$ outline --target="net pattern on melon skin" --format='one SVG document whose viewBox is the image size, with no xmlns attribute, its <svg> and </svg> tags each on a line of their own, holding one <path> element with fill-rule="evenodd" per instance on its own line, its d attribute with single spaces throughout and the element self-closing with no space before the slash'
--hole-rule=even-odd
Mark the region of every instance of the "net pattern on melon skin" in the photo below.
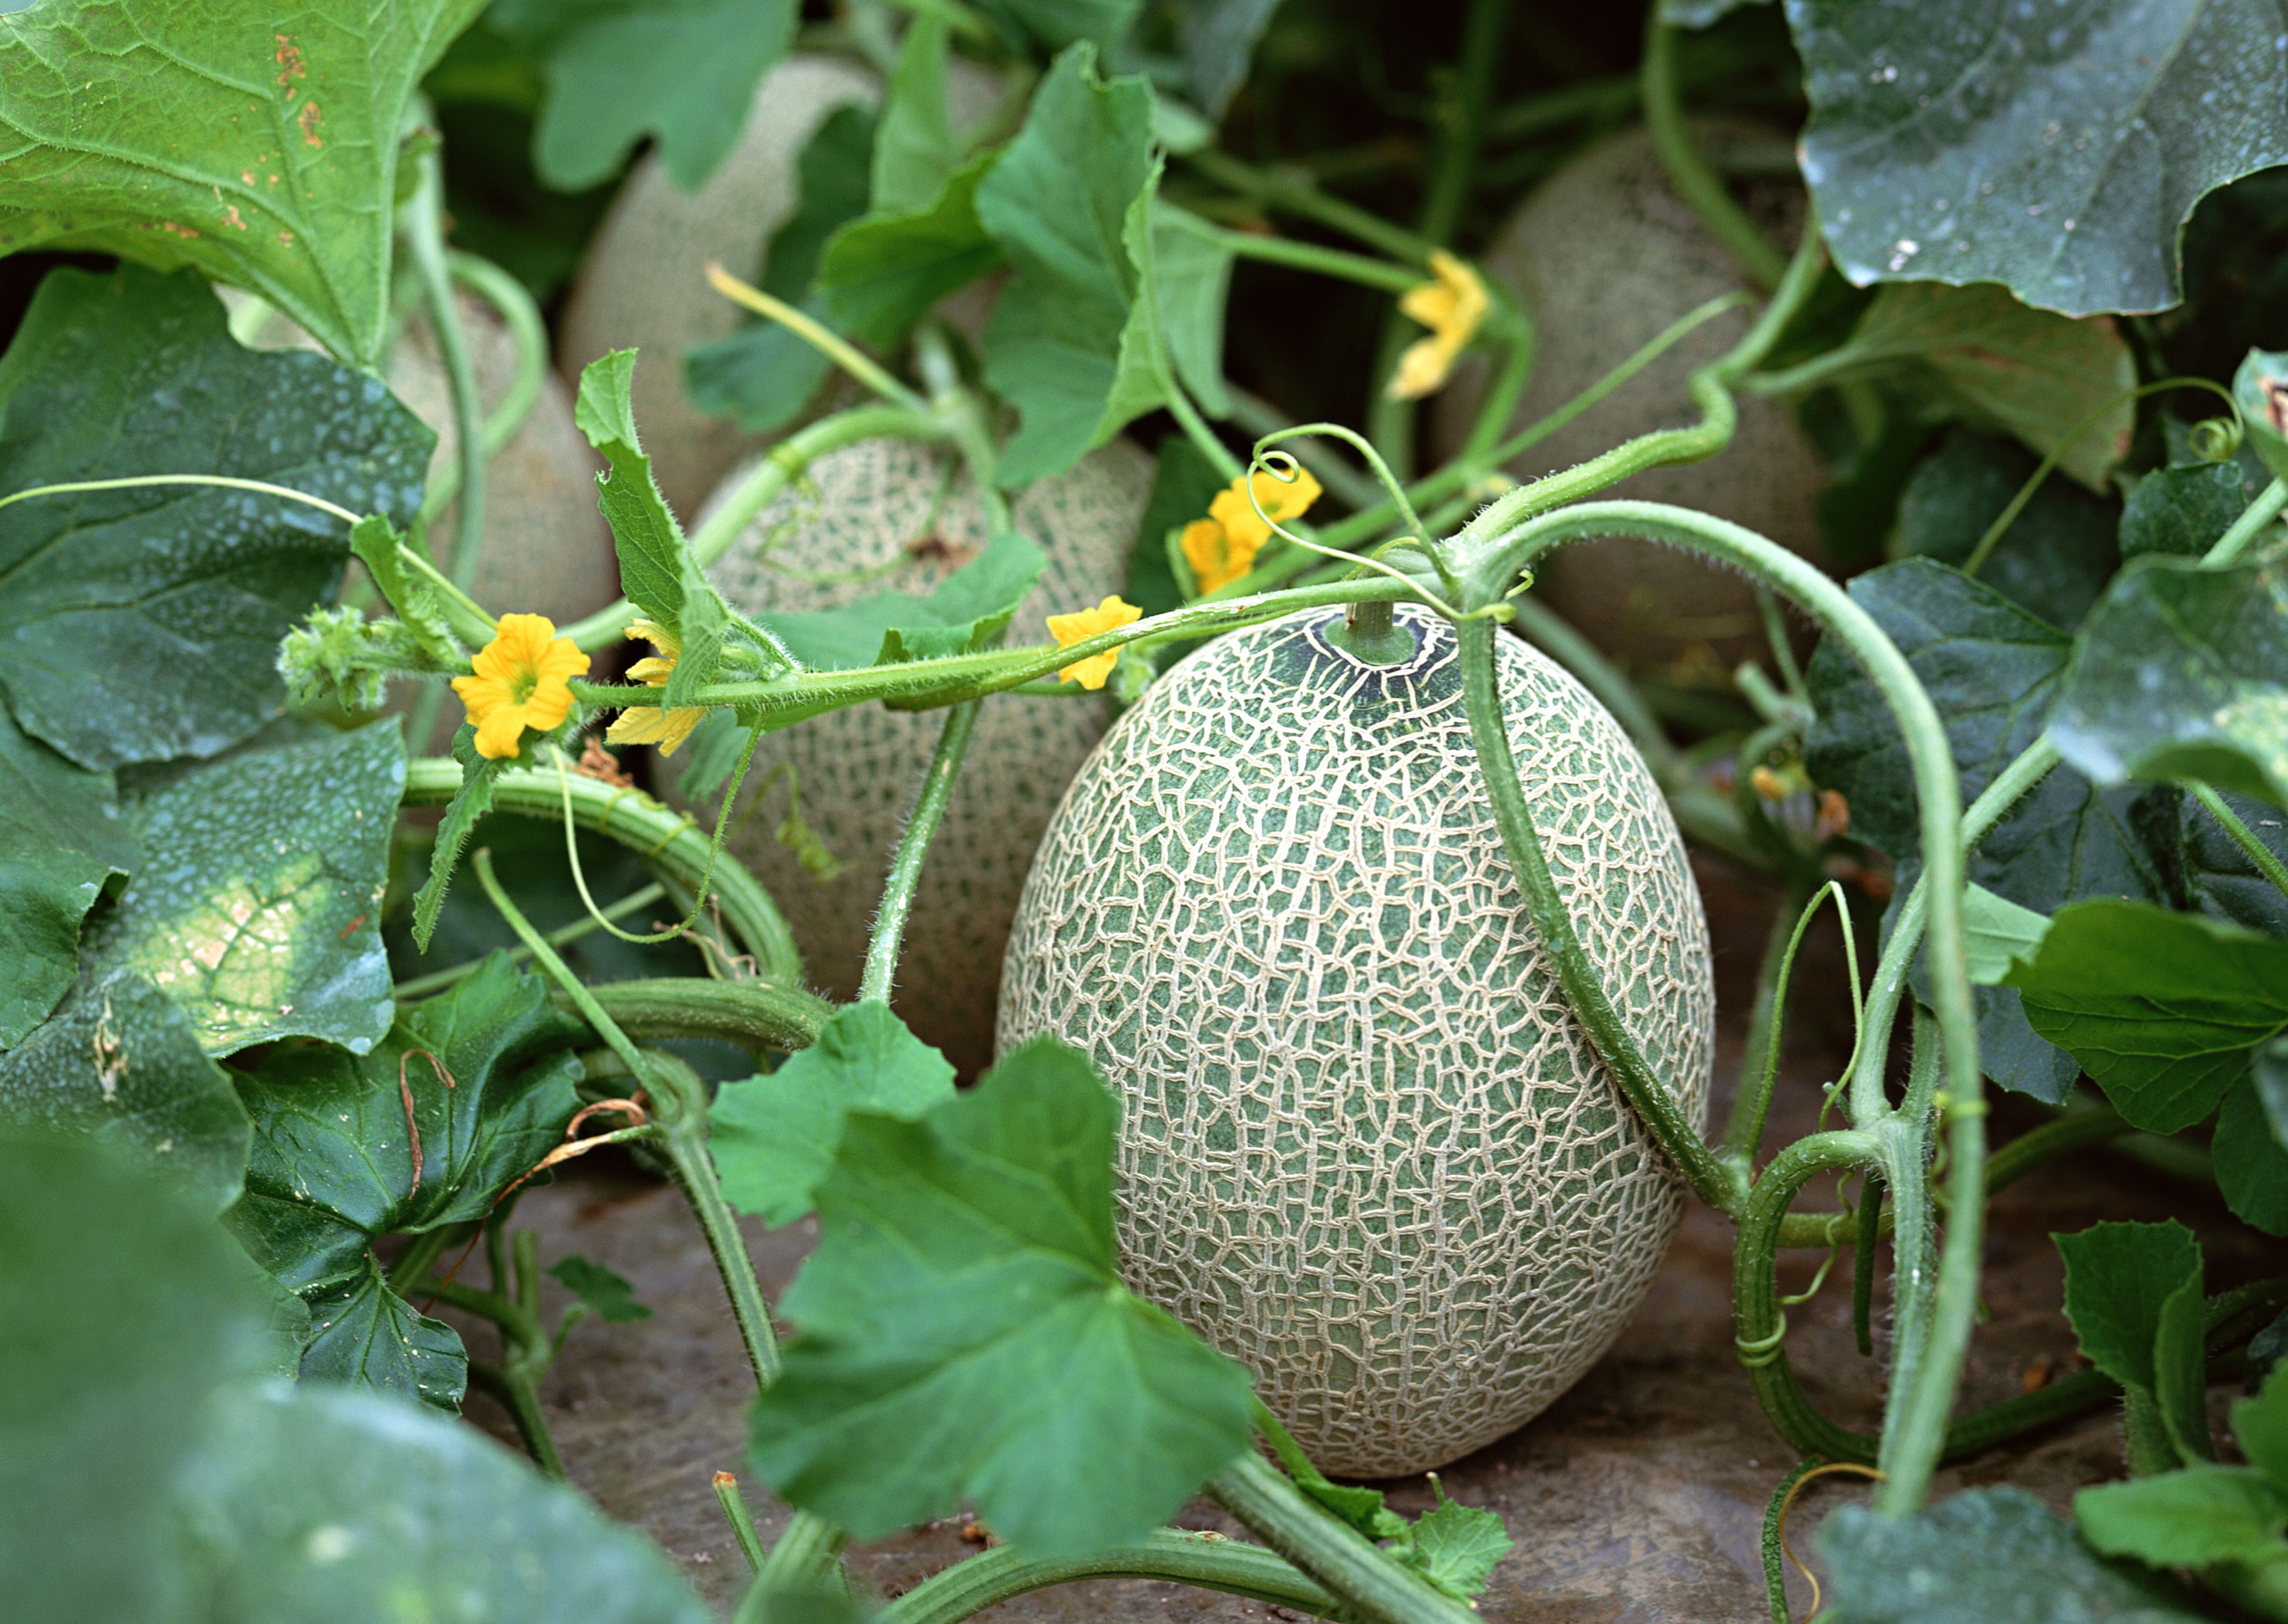
<svg viewBox="0 0 2288 1624">
<path fill-rule="evenodd" d="M 989 697 L 916 893 L 893 1002 L 897 1012 L 967 1075 L 989 1065 L 997 994 L 1006 934 L 1037 842 L 1066 785 L 1107 725 L 1103 698 Z M 925 595 L 989 538 L 965 477 L 957 477 L 931 524 L 948 463 L 931 448 L 902 440 L 864 441 L 822 457 L 749 526 L 709 571 L 727 598 L 746 614 L 830 607 L 887 590 Z M 896 712 L 874 703 L 820 717 L 762 740 L 748 777 L 751 786 L 782 763 L 798 772 L 805 818 L 847 869 L 830 883 L 814 880 L 773 836 L 786 804 L 783 786 L 727 844 L 778 901 L 803 952 L 812 984 L 839 1001 L 854 997 L 888 861 L 944 725 L 944 712 Z M 1128 558 L 1153 474 L 1150 460 L 1126 441 L 1113 441 L 1064 474 L 1037 482 L 1013 506 L 1016 527 L 1047 552 L 1048 568 L 1010 625 L 1010 645 L 1046 642 L 1045 615 L 1093 603 L 1124 588 Z M 898 560 L 913 541 L 932 535 L 949 545 L 862 581 L 822 585 L 785 572 L 845 574 Z"/>
<path fill-rule="evenodd" d="M 1486 801 L 1467 731 L 1451 629 L 1426 611 L 1399 609 L 1418 642 L 1414 661 L 1377 671 L 1327 646 L 1321 611 L 1226 637 L 1185 660 L 1115 726 L 1077 776 L 1043 841 L 1009 943 L 999 1027 L 1003 1050 L 1047 1032 L 1089 1053 L 1123 1096 L 1119 1230 L 1128 1282 L 1251 1368 L 1259 1392 L 1325 1470 L 1368 1477 L 1415 1472 L 1454 1460 L 1527 1422 L 1577 1380 L 1617 1338 L 1663 1259 L 1680 1212 L 1680 1185 L 1585 1041 L 1537 942 Z M 1498 638 L 1501 685 L 1536 826 L 1589 954 L 1652 1066 L 1704 1121 L 1714 999 L 1705 923 L 1680 837 L 1656 786 L 1618 727 L 1571 677 L 1516 638 Z"/>
</svg>

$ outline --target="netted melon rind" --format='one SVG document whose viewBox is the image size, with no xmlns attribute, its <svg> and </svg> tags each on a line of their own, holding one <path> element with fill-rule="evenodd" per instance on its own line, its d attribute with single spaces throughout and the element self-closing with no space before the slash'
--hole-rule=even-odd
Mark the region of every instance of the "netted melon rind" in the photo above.
<svg viewBox="0 0 2288 1624">
<path fill-rule="evenodd" d="M 1076 777 L 1041 843 L 1010 939 L 1002 989 L 1001 1049 L 1050 1033 L 1090 1054 L 1123 1096 L 1119 1230 L 1128 1282 L 1253 1370 L 1259 1391 L 1325 1470 L 1365 1477 L 1408 1474 L 1450 1462 L 1524 1423 L 1576 1381 L 1619 1335 L 1663 1258 L 1680 1212 L 1680 1184 L 1585 1041 L 1537 942 L 1486 802 L 1464 714 L 1451 629 L 1426 611 L 1400 608 L 1419 652 L 1401 667 L 1367 668 L 1322 640 L 1335 614 L 1315 611 L 1224 638 L 1182 661 L 1117 723 Z M 1500 638 L 1498 660 L 1513 746 L 1549 861 L 1588 951 L 1653 1067 L 1704 1119 L 1714 997 L 1704 920 L 1678 833 L 1656 784 L 1617 725 L 1570 677 L 1518 639 Z"/>
<path fill-rule="evenodd" d="M 989 1063 L 1002 950 L 1035 845 L 1065 786 L 1106 727 L 1104 698 L 1044 698 L 1009 694 L 988 698 L 962 773 L 917 889 L 893 1003 L 915 1031 L 971 1075 Z M 709 571 L 729 600 L 747 614 L 829 607 L 887 590 L 925 596 L 989 535 L 970 486 L 935 448 L 881 439 L 843 448 L 812 463 L 806 486 L 788 490 L 764 510 Z M 944 712 L 897 713 L 876 703 L 837 712 L 764 738 L 751 770 L 751 785 L 783 764 L 798 772 L 805 818 L 848 870 L 822 883 L 774 836 L 785 792 L 775 788 L 763 812 L 730 838 L 729 846 L 777 899 L 802 949 L 812 985 L 838 1000 L 854 997 L 887 862 L 944 724 Z M 1037 482 L 1013 504 L 1015 527 L 1048 553 L 1049 567 L 1011 624 L 1009 643 L 1046 642 L 1045 617 L 1119 592 L 1153 472 L 1149 457 L 1117 440 L 1061 475 Z M 906 558 L 889 573 L 834 585 L 808 582 L 786 571 L 837 574 L 868 569 Z M 908 555 L 909 543 L 933 535 L 957 551 Z"/>
</svg>

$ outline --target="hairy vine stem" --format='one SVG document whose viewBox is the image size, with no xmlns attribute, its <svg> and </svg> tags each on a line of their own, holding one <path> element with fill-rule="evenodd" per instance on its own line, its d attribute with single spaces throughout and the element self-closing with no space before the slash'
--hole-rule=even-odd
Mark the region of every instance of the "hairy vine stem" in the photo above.
<svg viewBox="0 0 2288 1624">
<path fill-rule="evenodd" d="M 1345 1604 L 1347 1614 L 1378 1624 L 1474 1624 L 1477 1614 L 1469 1607 L 1438 1592 L 1306 1496 L 1284 1474 L 1250 1449 L 1209 1480 L 1207 1494 L 1256 1533 L 1268 1547 Z"/>
<path fill-rule="evenodd" d="M 892 862 L 874 924 L 858 993 L 858 1001 L 888 1001 L 907 921 L 932 840 L 941 821 L 974 731 L 982 701 L 973 700 L 951 708 Z"/>
<path fill-rule="evenodd" d="M 879 1615 L 882 1624 L 956 1624 L 1002 1601 L 1049 1586 L 1100 1577 L 1172 1580 L 1326 1618 L 1338 1609 L 1333 1597 L 1272 1551 L 1208 1533 L 1160 1530 L 1134 1545 L 1116 1548 L 1081 1558 L 1053 1562 L 1031 1558 L 1009 1547 L 999 1547 L 965 1559 L 894 1599 Z"/>
</svg>

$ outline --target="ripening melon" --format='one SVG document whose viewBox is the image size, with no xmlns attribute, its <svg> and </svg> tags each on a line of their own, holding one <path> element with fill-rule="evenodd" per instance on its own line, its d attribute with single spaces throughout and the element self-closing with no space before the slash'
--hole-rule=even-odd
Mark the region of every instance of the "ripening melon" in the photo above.
<svg viewBox="0 0 2288 1624">
<path fill-rule="evenodd" d="M 1107 725 L 1106 698 L 989 697 L 916 894 L 892 1002 L 910 1026 L 970 1075 L 989 1065 L 1003 947 L 1034 846 L 1061 792 Z M 828 607 L 889 590 L 924 596 L 989 536 L 965 475 L 949 481 L 945 454 L 915 442 L 882 439 L 837 450 L 810 465 L 808 487 L 790 488 L 763 511 L 708 572 L 730 601 L 748 614 Z M 783 784 L 728 844 L 779 901 L 803 953 L 813 986 L 841 1001 L 854 996 L 888 861 L 946 720 L 944 711 L 899 712 L 871 703 L 815 718 L 763 739 L 750 772 L 751 786 L 781 765 L 795 772 L 804 819 L 847 869 L 830 880 L 817 879 L 775 835 L 785 804 Z M 1011 624 L 1010 643 L 1047 642 L 1046 615 L 1092 605 L 1124 588 L 1129 553 L 1152 481 L 1151 460 L 1126 441 L 1114 440 L 1065 473 L 1037 482 L 1013 504 L 1015 527 L 1047 551 L 1049 567 Z"/>
<path fill-rule="evenodd" d="M 681 357 L 690 348 L 727 337 L 751 318 L 708 285 L 704 270 L 712 260 L 749 281 L 760 281 L 771 240 L 799 206 L 801 156 L 821 124 L 842 106 L 878 107 L 882 91 L 873 74 L 842 58 L 798 52 L 776 65 L 760 82 L 743 134 L 715 172 L 695 194 L 677 187 L 655 151 L 636 162 L 590 245 L 562 316 L 559 362 L 568 381 L 603 353 L 633 346 L 640 352 L 632 384 L 633 407 L 663 493 L 679 513 L 690 514 L 734 464 L 774 437 L 746 433 L 735 422 L 702 414 L 686 392 Z M 949 67 L 949 108 L 958 129 L 989 109 L 998 82 L 983 70 L 957 59 Z"/>
<path fill-rule="evenodd" d="M 1468 733 L 1453 631 L 1441 617 L 1401 606 L 1415 653 L 1397 664 L 1366 664 L 1327 639 L 1341 612 L 1311 611 L 1222 638 L 1182 661 L 1116 724 L 1072 783 L 1041 842 L 1008 944 L 999 1017 L 1002 1051 L 1047 1033 L 1088 1053 L 1123 1097 L 1118 1224 L 1127 1281 L 1252 1370 L 1259 1392 L 1325 1470 L 1364 1477 L 1412 1473 L 1456 1459 L 1529 1421 L 1580 1376 L 1617 1337 L 1662 1260 L 1680 1216 L 1680 1184 L 1579 1029 L 1531 925 L 1495 825 Z M 1511 741 L 1550 866 L 1586 948 L 1648 1059 L 1696 1123 L 1705 1117 L 1714 1002 L 1705 922 L 1679 835 L 1654 780 L 1616 723 L 1572 677 L 1517 638 L 1500 638 L 1498 659 Z"/>
<path fill-rule="evenodd" d="M 1487 248 L 1480 263 L 1513 289 L 1536 324 L 1534 370 L 1510 425 L 1511 432 L 1545 416 L 1583 392 L 1685 314 L 1714 297 L 1755 289 L 1735 259 L 1672 189 L 1648 134 L 1637 129 L 1596 144 L 1538 187 Z M 1609 652 L 1638 667 L 1670 663 L 1697 643 L 1713 646 L 1728 668 L 1763 645 L 1752 590 L 1744 578 L 1649 539 L 1612 538 L 1564 547 L 1538 567 L 1536 592 Z M 1827 479 L 1823 464 L 1786 403 L 1739 394 L 1737 430 L 1728 451 L 1706 462 L 1651 469 L 1597 494 L 1599 498 L 1672 502 L 1734 520 L 1808 557 L 1820 551 L 1816 502 Z M 1752 305 L 1713 319 L 1594 407 L 1509 463 L 1511 475 L 1525 480 L 1574 465 L 1639 434 L 1700 420 L 1688 387 L 1690 370 L 1731 348 L 1753 318 Z M 1431 415 L 1431 442 L 1444 456 L 1459 449 L 1475 415 L 1484 373 L 1478 368 L 1437 400 Z M 1703 150 L 1719 161 L 1728 146 L 1770 140 L 1769 132 L 1736 122 L 1711 121 L 1694 126 Z M 1800 192 L 1792 186 L 1766 188 L 1759 211 L 1791 236 L 1800 227 Z"/>
</svg>

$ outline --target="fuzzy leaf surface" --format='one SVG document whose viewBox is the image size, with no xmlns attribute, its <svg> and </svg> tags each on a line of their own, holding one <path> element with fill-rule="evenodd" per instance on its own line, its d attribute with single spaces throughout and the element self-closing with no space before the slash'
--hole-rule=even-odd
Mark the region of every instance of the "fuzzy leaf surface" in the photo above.
<svg viewBox="0 0 2288 1624">
<path fill-rule="evenodd" d="M 2072 1054 L 2125 1118 L 2147 1131 L 2177 1132 L 2203 1120 L 2248 1072 L 2252 1049 L 2288 1026 L 2288 943 L 2198 915 L 2116 899 L 2093 899 L 2059 910 L 2034 959 L 2014 967 L 2008 981 L 2020 990 L 2027 1017 L 2037 1032 Z"/>
<path fill-rule="evenodd" d="M 75 979 L 81 921 L 101 895 L 117 891 L 138 860 L 135 841 L 118 812 L 112 777 L 82 768 L 22 733 L 0 708 L 0 1049 L 13 1047 L 54 1010 Z"/>
<path fill-rule="evenodd" d="M 238 1083 L 255 1129 L 243 1198 L 231 1216 L 232 1226 L 251 1255 L 294 1289 L 306 1290 L 356 1275 L 373 1236 L 415 1232 L 485 1216 L 502 1190 L 535 1165 L 557 1144 L 578 1105 L 573 1090 L 581 1071 L 571 1047 L 584 1029 L 552 1007 L 544 981 L 497 955 L 448 993 L 414 1006 L 371 1053 L 356 1057 L 331 1046 L 278 1046 Z M 417 1183 L 407 1108 L 421 1150 Z"/>
<path fill-rule="evenodd" d="M 694 192 L 713 173 L 744 128 L 761 77 L 786 53 L 798 7 L 788 0 L 498 0 L 487 13 L 488 23 L 538 56 L 548 90 L 534 136 L 534 159 L 540 176 L 557 191 L 580 191 L 609 178 L 640 139 L 655 137 L 664 167 L 679 188 Z"/>
<path fill-rule="evenodd" d="M 131 970 L 115 970 L 98 983 L 82 985 L 54 1016 L 16 1048 L 0 1056 L 0 1128 L 17 1132 L 33 1129 L 94 1139 L 152 1170 L 211 1212 L 219 1212 L 238 1197 L 250 1146 L 249 1119 L 222 1071 L 200 1046 L 198 1034 L 182 1010 L 147 979 Z"/>
<path fill-rule="evenodd" d="M 2197 1288 L 2203 1271 L 2200 1248 L 2191 1232 L 2173 1220 L 2163 1224 L 2101 1223 L 2076 1234 L 2054 1236 L 2066 1266 L 2065 1311 L 2077 1333 L 2083 1353 L 2103 1372 L 2124 1385 L 2154 1393 L 2162 1379 L 2155 1353 L 2167 1305 L 2189 1283 Z"/>
<path fill-rule="evenodd" d="M 914 1122 L 955 1095 L 955 1069 L 939 1051 L 918 1040 L 885 1003 L 871 1001 L 843 1007 L 825 1025 L 812 1045 L 793 1054 L 773 1073 L 723 1085 L 710 1110 L 710 1146 L 727 1200 L 776 1228 L 812 1210 L 815 1186 L 831 1168 L 846 1116 L 854 1111 Z"/>
<path fill-rule="evenodd" d="M 1117 1108 L 1084 1058 L 1045 1040 L 1012 1053 L 978 1085 L 913 1123 L 863 1113 L 846 1118 L 832 1170 L 817 1189 L 821 1243 L 783 1304 L 803 1333 L 789 1348 L 784 1376 L 757 1401 L 751 1418 L 756 1469 L 785 1498 L 867 1538 L 949 1511 L 966 1496 L 997 1531 L 1036 1557 L 1076 1555 L 1135 1538 L 1159 1523 L 1247 1444 L 1252 1404 L 1245 1373 L 1117 1281 L 1110 1164 Z"/>
<path fill-rule="evenodd" d="M 1992 0 L 1969 6 L 1923 6 L 1908 0 L 1788 0 L 1787 16 L 1804 64 L 1813 116 L 1803 136 L 1802 165 L 1837 264 L 1855 285 L 1887 279 L 2003 283 L 2029 305 L 2072 315 L 2162 310 L 2181 297 L 2179 247 L 2183 227 L 2203 194 L 2242 175 L 2288 161 L 2288 62 L 2275 46 L 2284 21 L 2276 4 L 2216 7 L 2193 0 L 2072 0 L 2033 12 Z"/>
<path fill-rule="evenodd" d="M 2149 555 L 2126 566 L 2084 623 L 2050 729 L 2051 740 L 2067 761 L 2101 784 L 2139 779 L 2202 778 L 2219 787 L 2288 807 L 2288 559 L 2210 569 L 2189 558 Z"/>
<path fill-rule="evenodd" d="M 2149 552 L 2198 558 L 2213 546 L 2246 507 L 2241 470 L 2233 463 L 2200 463 L 2157 470 L 2141 479 L 2127 498 L 2120 523 L 2118 549 L 2125 558 Z"/>
<path fill-rule="evenodd" d="M 980 154 L 952 171 L 927 203 L 902 211 L 882 207 L 842 228 L 827 244 L 819 265 L 818 281 L 829 312 L 846 330 L 879 347 L 893 345 L 941 299 L 1005 263 L 1001 248 L 980 221 L 976 206 L 977 192 L 1001 157 L 997 149 Z"/>
<path fill-rule="evenodd" d="M 2133 1557 L 2157 1567 L 2197 1566 L 2225 1561 L 2257 1561 L 2281 1553 L 2280 1534 L 2288 1525 L 2288 1495 L 2254 1470 L 2205 1466 L 2079 1490 L 2073 1501 L 2076 1523 L 2089 1543 L 2103 1555 Z"/>
<path fill-rule="evenodd" d="M 342 522 L 301 503 L 232 489 L 166 485 L 31 499 L 0 511 L 0 636 L 12 653 L 0 683 L 20 725 L 90 769 L 216 753 L 246 738 L 278 713 L 285 692 L 275 665 L 279 639 L 340 580 L 349 555 Z M 164 277 L 129 265 L 106 276 L 60 267 L 46 276 L 0 368 L 0 490 L 151 474 L 212 474 L 263 480 L 409 526 L 419 507 L 433 435 L 376 379 L 306 352 L 252 353 L 230 337 L 222 305 L 195 275 Z"/>
<path fill-rule="evenodd" d="M 376 367 L 389 338 L 392 235 L 406 115 L 423 75 L 482 8 L 482 0 L 324 0 L 277 11 L 212 0 L 87 0 L 18 8 L 0 28 L 0 255 L 39 245 L 100 250 L 166 271 L 187 265 L 261 294 L 354 366 Z"/>
</svg>

